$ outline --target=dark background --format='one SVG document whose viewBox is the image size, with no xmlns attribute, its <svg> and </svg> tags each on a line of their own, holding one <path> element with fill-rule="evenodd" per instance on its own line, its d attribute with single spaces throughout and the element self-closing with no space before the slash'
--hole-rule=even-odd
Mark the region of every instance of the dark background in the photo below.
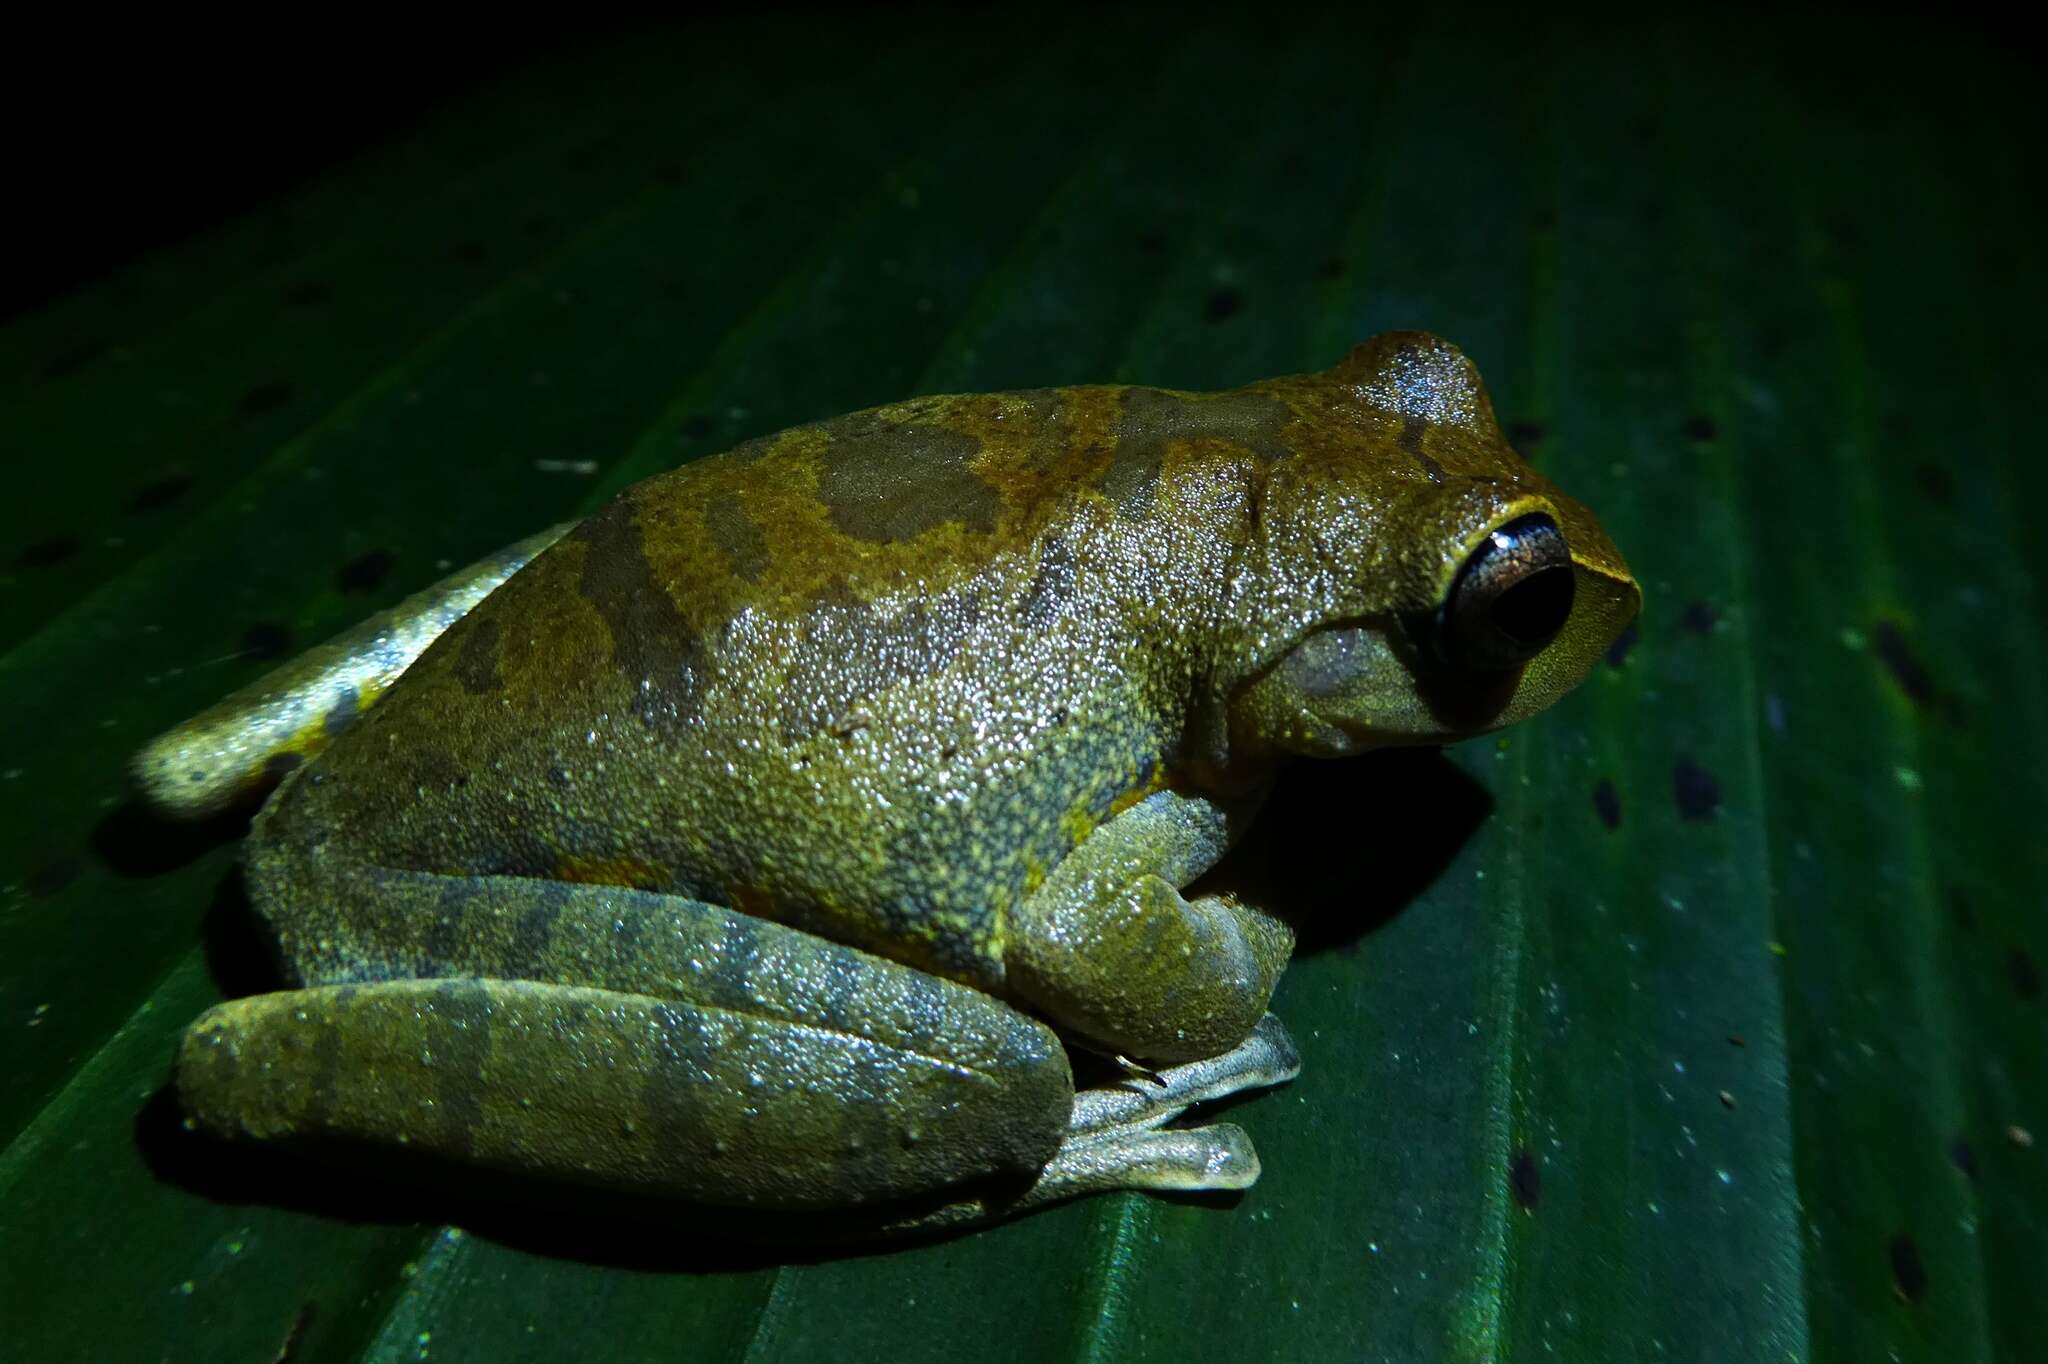
<svg viewBox="0 0 2048 1364">
<path fill-rule="evenodd" d="M 334 14 L 215 11 L 110 16 L 96 9 L 38 14 L 10 24 L 8 74 L 0 101 L 9 135 L 8 216 L 17 265 L 0 277 L 0 318 L 34 309 L 147 252 L 236 217 L 384 138 L 395 136 L 429 109 L 527 56 L 597 34 L 628 16 L 620 6 L 591 5 L 543 17 L 517 17 L 498 7 L 367 7 Z"/>
<path fill-rule="evenodd" d="M 226 221 L 406 127 L 429 108 L 544 49 L 582 41 L 644 16 L 639 6 L 581 4 L 523 17 L 502 6 L 352 7 L 344 11 L 201 10 L 190 14 L 107 15 L 67 8 L 12 21 L 10 75 L 0 101 L 12 144 L 7 176 L 18 267 L 0 276 L 0 319 L 36 308 L 148 251 Z M 2014 7 L 1942 6 L 1953 22 L 2011 48 L 2022 44 L 2026 26 Z M 1769 13 L 1713 7 L 1733 24 L 1769 27 Z M 666 9 L 682 19 L 716 13 L 718 6 Z M 1844 10 L 1838 22 L 1853 33 L 1859 12 Z M 1203 22 L 1231 23 L 1227 10 L 1209 11 Z M 1314 23 L 1314 6 L 1296 12 L 1304 23 Z"/>
</svg>

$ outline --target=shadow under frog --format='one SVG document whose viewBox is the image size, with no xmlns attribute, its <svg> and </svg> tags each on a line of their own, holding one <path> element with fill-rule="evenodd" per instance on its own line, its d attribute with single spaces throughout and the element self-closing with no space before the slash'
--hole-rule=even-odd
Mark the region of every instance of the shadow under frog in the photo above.
<svg viewBox="0 0 2048 1364">
<path fill-rule="evenodd" d="M 1285 763 L 1465 739 L 1535 715 L 1578 684 L 1636 612 L 1639 590 L 1596 517 L 1514 454 L 1469 360 L 1435 336 L 1394 332 L 1358 347 L 1331 369 L 1208 395 L 1114 386 L 922 398 L 785 432 L 633 486 L 581 524 L 547 530 L 441 582 L 175 729 L 138 755 L 142 793 L 161 810 L 205 817 L 282 773 L 246 844 L 247 887 L 293 987 L 219 1005 L 188 1029 L 176 1068 L 180 1103 L 199 1128 L 247 1141 L 360 1146 L 647 1202 L 683 1199 L 745 1207 L 748 1224 L 860 1221 L 921 1235 L 1108 1189 L 1237 1191 L 1260 1173 L 1249 1138 L 1235 1125 L 1177 1126 L 1185 1109 L 1292 1079 L 1300 1062 L 1268 1001 L 1297 939 L 1287 912 L 1199 884 L 1245 832 Z"/>
</svg>

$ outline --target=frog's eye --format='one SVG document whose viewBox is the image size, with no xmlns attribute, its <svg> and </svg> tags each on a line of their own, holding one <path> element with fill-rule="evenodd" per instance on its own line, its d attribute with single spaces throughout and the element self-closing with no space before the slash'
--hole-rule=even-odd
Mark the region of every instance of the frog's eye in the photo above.
<svg viewBox="0 0 2048 1364">
<path fill-rule="evenodd" d="M 1555 521 L 1543 514 L 1528 514 L 1493 530 L 1463 564 L 1438 614 L 1438 643 L 1452 665 L 1475 672 L 1498 672 L 1521 666 L 1542 651 L 1559 633 L 1569 616 L 1574 599 L 1575 578 L 1566 541 Z"/>
</svg>

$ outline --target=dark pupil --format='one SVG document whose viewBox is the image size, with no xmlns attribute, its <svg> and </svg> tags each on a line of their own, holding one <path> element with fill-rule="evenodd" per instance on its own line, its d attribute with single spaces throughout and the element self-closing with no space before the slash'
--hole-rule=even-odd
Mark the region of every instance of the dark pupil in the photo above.
<svg viewBox="0 0 2048 1364">
<path fill-rule="evenodd" d="M 1546 643 L 1556 635 L 1568 618 L 1574 594 L 1574 583 L 1571 571 L 1564 566 L 1554 566 L 1537 571 L 1503 591 L 1492 604 L 1490 614 L 1494 624 L 1507 636 L 1518 643 L 1532 646 Z"/>
</svg>

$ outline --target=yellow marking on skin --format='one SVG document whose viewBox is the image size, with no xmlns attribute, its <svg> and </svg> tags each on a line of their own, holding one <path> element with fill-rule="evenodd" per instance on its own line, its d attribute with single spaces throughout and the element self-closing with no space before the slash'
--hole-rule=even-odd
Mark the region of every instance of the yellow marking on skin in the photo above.
<svg viewBox="0 0 2048 1364">
<path fill-rule="evenodd" d="M 1115 798 L 1109 806 L 1108 817 L 1112 819 L 1139 804 L 1167 786 L 1165 767 L 1155 761 L 1145 778 Z"/>
<path fill-rule="evenodd" d="M 1098 822 L 1088 806 L 1088 802 L 1084 799 L 1071 806 L 1060 818 L 1059 829 L 1070 845 L 1077 846 L 1097 827 Z"/>
<path fill-rule="evenodd" d="M 728 887 L 728 893 L 733 908 L 750 917 L 774 921 L 780 919 L 774 897 L 758 887 L 742 885 Z"/>
<path fill-rule="evenodd" d="M 673 875 L 668 868 L 642 860 L 627 857 L 593 858 L 558 856 L 554 871 L 554 879 L 589 884 L 643 888 L 656 888 L 670 884 Z"/>
</svg>

